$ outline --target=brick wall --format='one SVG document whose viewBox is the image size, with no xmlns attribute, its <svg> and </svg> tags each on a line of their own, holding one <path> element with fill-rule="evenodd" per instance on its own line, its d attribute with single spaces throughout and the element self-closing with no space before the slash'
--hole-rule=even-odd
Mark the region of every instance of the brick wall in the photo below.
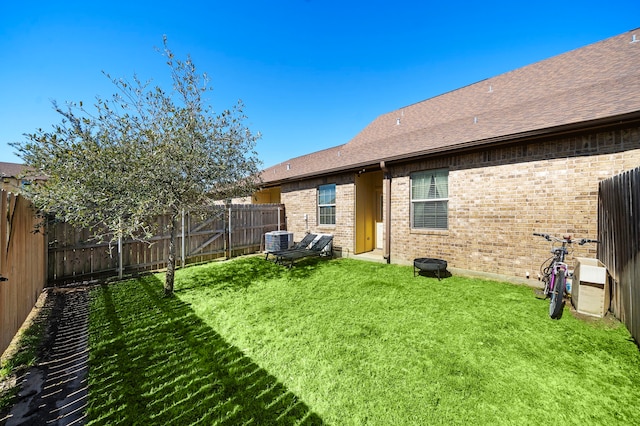
<svg viewBox="0 0 640 426">
<path fill-rule="evenodd" d="M 640 128 L 632 128 L 533 143 L 508 146 L 391 166 L 391 257 L 393 263 L 410 263 L 415 257 L 437 257 L 446 259 L 451 267 L 522 277 L 528 272 L 534 280 L 541 263 L 550 256 L 548 243 L 541 238 L 532 236 L 533 231 L 559 235 L 570 233 L 578 237 L 596 238 L 597 234 L 597 206 L 598 182 L 640 165 Z M 327 232 L 335 235 L 335 245 L 353 252 L 354 244 L 355 190 L 353 173 L 282 185 L 282 202 L 286 204 L 288 229 L 294 232 L 296 241 L 300 240 L 305 232 Z M 437 168 L 449 168 L 449 228 L 444 231 L 410 230 L 410 172 Z M 337 215 L 335 227 L 319 227 L 317 223 L 316 188 L 324 183 L 336 183 Z M 576 246 L 574 256 L 595 257 L 596 249 Z"/>
<path fill-rule="evenodd" d="M 300 241 L 306 233 L 326 233 L 334 235 L 333 246 L 337 249 L 338 253 L 342 250 L 352 252 L 354 243 L 355 193 L 354 176 L 350 174 L 342 174 L 334 177 L 308 180 L 301 182 L 286 184 L 281 187 L 281 202 L 286 205 L 287 219 L 287 230 L 294 232 L 294 241 Z M 317 215 L 317 189 L 319 185 L 336 183 L 336 225 L 319 225 Z"/>
<path fill-rule="evenodd" d="M 532 232 L 544 232 L 556 235 L 571 234 L 577 237 L 597 238 L 598 182 L 640 164 L 640 130 L 636 129 L 609 132 L 526 145 L 507 147 L 417 163 L 394 168 L 392 184 L 392 262 L 405 263 L 417 257 L 437 257 L 446 259 L 451 267 L 522 277 L 528 272 L 534 280 L 541 263 L 550 256 L 550 244 L 539 237 L 533 237 Z M 449 230 L 442 231 L 410 230 L 409 174 L 414 171 L 431 169 L 449 167 Z M 596 257 L 595 245 L 577 246 L 568 260 L 571 264 L 573 256 Z"/>
</svg>

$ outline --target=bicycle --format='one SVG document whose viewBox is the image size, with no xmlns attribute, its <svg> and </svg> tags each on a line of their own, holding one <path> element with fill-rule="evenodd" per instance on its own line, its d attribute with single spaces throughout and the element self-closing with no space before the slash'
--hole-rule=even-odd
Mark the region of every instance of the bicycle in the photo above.
<svg viewBox="0 0 640 426">
<path fill-rule="evenodd" d="M 568 266 L 565 262 L 566 255 L 569 254 L 569 246 L 575 242 L 570 235 L 565 235 L 561 238 L 542 233 L 533 233 L 534 236 L 540 236 L 551 242 L 552 246 L 551 252 L 553 255 L 542 264 L 540 270 L 544 287 L 544 294 L 545 298 L 550 297 L 550 303 L 549 314 L 552 319 L 559 319 L 562 313 L 564 296 L 566 292 L 566 280 L 568 273 Z M 588 243 L 598 243 L 597 240 L 583 238 L 578 241 L 579 246 Z M 556 243 L 561 243 L 561 246 L 556 246 Z"/>
</svg>

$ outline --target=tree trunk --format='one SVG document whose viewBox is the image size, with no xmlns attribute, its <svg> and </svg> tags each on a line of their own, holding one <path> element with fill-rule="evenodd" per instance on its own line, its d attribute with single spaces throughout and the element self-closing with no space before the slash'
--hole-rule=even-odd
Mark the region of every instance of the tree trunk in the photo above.
<svg viewBox="0 0 640 426">
<path fill-rule="evenodd" d="M 166 277 L 164 287 L 164 295 L 169 296 L 173 295 L 175 270 L 176 248 L 175 239 L 176 241 L 177 215 L 178 214 L 172 213 L 171 217 L 170 230 L 169 251 L 169 255 L 167 264 Z"/>
</svg>

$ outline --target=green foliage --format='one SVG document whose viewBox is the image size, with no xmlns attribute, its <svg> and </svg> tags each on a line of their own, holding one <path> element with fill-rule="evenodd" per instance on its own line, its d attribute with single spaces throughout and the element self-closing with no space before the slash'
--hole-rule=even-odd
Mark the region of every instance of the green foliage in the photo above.
<svg viewBox="0 0 640 426">
<path fill-rule="evenodd" d="M 15 348 L 7 358 L 0 363 L 0 382 L 8 380 L 13 376 L 17 375 L 36 364 L 40 347 L 46 327 L 46 318 L 50 311 L 43 309 L 35 320 L 30 323 L 26 328 L 21 331 Z M 7 409 L 14 403 L 14 399 L 19 390 L 19 386 L 10 386 L 0 393 L 0 413 Z"/>
<path fill-rule="evenodd" d="M 0 365 L 0 380 L 1 380 L 12 374 L 17 370 L 32 366 L 35 364 L 37 355 L 38 347 L 41 340 L 44 327 L 43 323 L 32 323 L 27 329 L 23 331 L 19 338 L 17 345 L 18 345 L 16 352 L 9 358 Z"/>
<path fill-rule="evenodd" d="M 39 206 L 64 218 L 84 225 L 95 224 L 97 218 L 111 230 L 139 230 L 148 215 L 166 213 L 183 208 L 198 209 L 209 201 L 250 193 L 256 183 L 259 161 L 254 150 L 259 135 L 254 135 L 243 123 L 245 119 L 242 102 L 218 114 L 203 99 L 210 90 L 206 76 L 197 74 L 195 66 L 189 57 L 186 61 L 177 60 L 167 47 L 165 38 L 164 54 L 171 72 L 173 87 L 171 93 L 141 81 L 135 75 L 132 82 L 107 76 L 117 88 L 117 93 L 108 99 L 97 98 L 94 111 L 87 110 L 82 103 L 68 103 L 65 109 L 54 103 L 54 108 L 63 118 L 49 133 L 42 130 L 27 135 L 28 142 L 15 144 L 25 162 L 48 177 L 47 184 L 30 188 Z M 127 222 L 120 225 L 119 218 L 128 218 Z"/>
<path fill-rule="evenodd" d="M 174 219 L 183 208 L 192 211 L 204 208 L 215 200 L 250 194 L 257 183 L 259 162 L 254 148 L 259 135 L 254 135 L 244 124 L 245 117 L 241 100 L 232 108 L 216 114 L 203 98 L 210 91 L 206 75 L 199 75 L 191 59 L 178 60 L 168 48 L 165 37 L 163 50 L 173 83 L 172 90 L 168 92 L 158 86 L 154 87 L 134 76 L 132 81 L 108 77 L 118 90 L 110 99 L 97 98 L 93 110 L 86 109 L 83 103 L 69 103 L 63 108 L 54 102 L 54 108 L 63 118 L 50 132 L 42 130 L 26 135 L 27 141 L 14 144 L 27 166 L 48 178 L 44 185 L 30 185 L 28 194 L 38 208 L 74 225 L 91 228 L 96 239 L 115 242 L 120 236 L 144 240 L 152 235 L 149 218 L 159 214 L 170 214 Z M 170 253 L 168 270 L 173 271 L 173 260 Z M 170 232 L 175 228 L 175 221 L 170 221 Z M 173 276 L 167 273 L 167 282 Z"/>
</svg>

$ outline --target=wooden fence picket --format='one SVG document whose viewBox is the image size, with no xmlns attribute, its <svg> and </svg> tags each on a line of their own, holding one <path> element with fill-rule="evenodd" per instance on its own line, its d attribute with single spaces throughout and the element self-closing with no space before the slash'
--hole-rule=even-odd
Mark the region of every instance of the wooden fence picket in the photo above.
<svg viewBox="0 0 640 426">
<path fill-rule="evenodd" d="M 30 202 L 23 197 L 1 190 L 0 195 L 0 274 L 3 279 L 0 283 L 0 354 L 4 352 L 33 307 L 46 283 L 46 242 L 44 232 L 36 227 L 40 221 L 36 216 Z"/>
<path fill-rule="evenodd" d="M 209 211 L 207 215 L 185 213 L 184 221 L 180 217 L 178 224 L 180 228 L 176 237 L 177 265 L 200 262 L 220 257 L 233 256 L 260 251 L 263 245 L 263 235 L 267 232 L 286 228 L 284 206 L 279 204 L 262 204 L 258 205 L 237 205 L 217 206 Z M 101 276 L 117 275 L 118 265 L 118 253 L 115 244 L 109 251 L 109 244 L 90 242 L 88 230 L 78 230 L 65 223 L 54 223 L 49 226 L 49 257 L 48 278 L 51 283 L 84 280 Z M 168 216 L 158 216 L 155 224 L 156 234 L 150 239 L 150 243 L 130 240 L 123 241 L 122 254 L 124 273 L 129 274 L 152 270 L 158 270 L 165 267 L 169 249 Z"/>
<path fill-rule="evenodd" d="M 636 340 L 640 342 L 640 167 L 599 182 L 598 238 L 598 258 L 607 266 L 612 278 L 611 309 L 615 316 L 623 322 Z"/>
</svg>

